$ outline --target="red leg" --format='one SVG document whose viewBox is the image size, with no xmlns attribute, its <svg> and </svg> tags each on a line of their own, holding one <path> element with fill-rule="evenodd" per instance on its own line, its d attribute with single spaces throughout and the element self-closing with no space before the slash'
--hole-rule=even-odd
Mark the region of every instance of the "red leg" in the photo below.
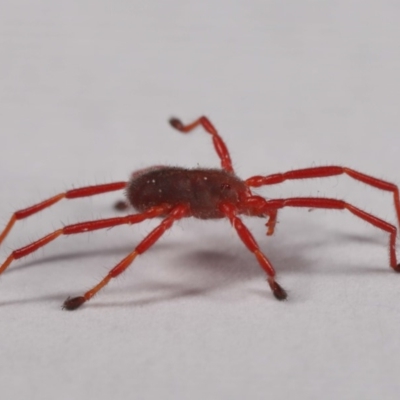
<svg viewBox="0 0 400 400">
<path fill-rule="evenodd" d="M 187 208 L 185 205 L 181 205 L 174 208 L 163 221 L 140 242 L 132 252 L 119 263 L 96 285 L 82 296 L 80 296 L 73 298 L 68 298 L 64 303 L 64 308 L 68 310 L 73 310 L 81 306 L 85 302 L 92 298 L 96 293 L 109 283 L 111 279 L 116 277 L 126 270 L 137 256 L 138 255 L 143 253 L 151 247 L 162 235 L 166 230 L 170 228 L 175 221 L 183 217 L 187 214 Z"/>
<path fill-rule="evenodd" d="M 46 200 L 27 208 L 15 212 L 0 235 L 0 244 L 6 237 L 17 220 L 23 219 L 47 208 L 65 198 L 70 199 L 81 197 L 86 197 L 104 193 L 124 189 L 128 182 L 116 182 L 114 183 L 97 185 L 85 187 L 77 189 L 73 189 L 63 193 L 61 193 Z"/>
<path fill-rule="evenodd" d="M 233 171 L 232 163 L 230 157 L 229 152 L 224 142 L 213 125 L 207 117 L 203 116 L 188 125 L 184 125 L 179 119 L 175 118 L 171 118 L 169 121 L 172 127 L 183 133 L 187 133 L 191 131 L 200 125 L 213 137 L 213 143 L 217 153 L 221 160 L 221 164 L 223 169 L 230 172 L 234 172 Z"/>
<path fill-rule="evenodd" d="M 341 200 L 325 198 L 291 198 L 283 199 L 265 200 L 258 196 L 254 196 L 250 200 L 252 207 L 256 207 L 257 202 L 261 213 L 262 213 L 271 208 L 271 209 L 276 210 L 285 207 L 301 207 L 312 208 L 335 209 L 341 210 L 346 209 L 358 217 L 378 228 L 381 229 L 390 234 L 389 244 L 390 264 L 393 269 L 397 272 L 400 272 L 400 264 L 398 264 L 396 254 L 396 244 L 397 228 L 393 225 L 373 215 L 361 210 L 354 206 Z"/>
<path fill-rule="evenodd" d="M 61 235 L 68 235 L 81 233 L 108 228 L 124 224 L 133 224 L 138 223 L 146 219 L 156 217 L 166 213 L 167 209 L 162 207 L 154 207 L 140 214 L 128 215 L 123 217 L 115 218 L 103 219 L 95 221 L 88 221 L 65 226 L 38 240 L 12 252 L 0 267 L 0 274 L 4 272 L 12 262 L 34 252 L 40 248 L 51 242 Z"/>
<path fill-rule="evenodd" d="M 400 226 L 400 201 L 399 190 L 397 186 L 391 183 L 373 177 L 345 167 L 335 166 L 323 166 L 321 167 L 316 167 L 296 170 L 265 176 L 254 176 L 246 180 L 247 185 L 254 187 L 258 187 L 264 185 L 278 184 L 287 180 L 302 179 L 328 177 L 346 174 L 354 179 L 379 189 L 392 192 L 394 196 L 394 202 L 398 221 Z"/>
<path fill-rule="evenodd" d="M 254 254 L 258 261 L 261 266 L 268 275 L 268 282 L 275 297 L 279 300 L 283 300 L 287 298 L 287 294 L 285 290 L 275 281 L 275 271 L 272 265 L 265 255 L 261 251 L 256 241 L 251 233 L 241 220 L 236 214 L 235 207 L 230 204 L 225 203 L 221 205 L 221 210 L 229 219 L 232 225 L 237 232 L 240 238 L 249 250 Z"/>
</svg>

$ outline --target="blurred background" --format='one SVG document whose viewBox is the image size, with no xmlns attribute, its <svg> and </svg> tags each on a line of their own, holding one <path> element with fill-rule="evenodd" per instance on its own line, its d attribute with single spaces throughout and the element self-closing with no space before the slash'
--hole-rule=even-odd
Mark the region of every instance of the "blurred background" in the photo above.
<svg viewBox="0 0 400 400">
<path fill-rule="evenodd" d="M 219 167 L 210 137 L 199 128 L 186 137 L 168 127 L 167 119 L 175 115 L 187 123 L 204 114 L 211 119 L 228 145 L 237 174 L 242 178 L 320 165 L 344 165 L 400 185 L 398 162 L 400 150 L 399 106 L 400 102 L 400 4 L 393 1 L 352 0 L 322 1 L 156 1 L 96 0 L 60 2 L 16 0 L 0 3 L 0 223 L 4 227 L 13 212 L 71 188 L 128 179 L 132 171 L 152 165 Z M 82 309 L 71 314 L 60 309 L 65 297 L 79 295 L 96 283 L 156 225 L 157 221 L 63 238 L 12 264 L 0 281 L 0 383 L 4 398 L 57 399 L 123 398 L 158 399 L 279 399 L 398 398 L 400 358 L 400 279 L 388 267 L 388 235 L 349 214 L 337 211 L 282 209 L 275 236 L 266 238 L 263 219 L 244 219 L 277 270 L 280 283 L 289 291 L 289 300 L 282 304 L 273 299 L 262 271 L 226 221 L 181 220 L 159 242 Z M 61 203 L 17 224 L 0 249 L 2 260 L 13 251 L 65 224 L 117 215 L 112 206 L 124 193 L 115 193 Z M 341 198 L 397 226 L 392 196 L 345 177 L 287 182 L 257 191 L 265 197 L 315 196 Z"/>
</svg>

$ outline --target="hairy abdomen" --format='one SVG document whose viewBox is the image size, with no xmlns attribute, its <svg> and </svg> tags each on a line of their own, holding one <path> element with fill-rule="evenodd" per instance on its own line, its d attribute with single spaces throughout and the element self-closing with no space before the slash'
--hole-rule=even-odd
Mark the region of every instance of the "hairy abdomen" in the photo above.
<svg viewBox="0 0 400 400">
<path fill-rule="evenodd" d="M 239 204 L 239 198 L 245 193 L 247 189 L 243 181 L 234 175 L 223 170 L 211 169 L 187 169 L 172 167 L 157 167 L 152 169 L 140 171 L 134 174 L 127 189 L 127 197 L 134 208 L 141 212 L 151 207 L 166 204 L 173 206 L 180 204 L 185 204 L 189 206 L 191 216 L 202 219 L 221 218 L 224 216 L 218 209 L 220 202 L 229 202 L 233 204 Z"/>
</svg>

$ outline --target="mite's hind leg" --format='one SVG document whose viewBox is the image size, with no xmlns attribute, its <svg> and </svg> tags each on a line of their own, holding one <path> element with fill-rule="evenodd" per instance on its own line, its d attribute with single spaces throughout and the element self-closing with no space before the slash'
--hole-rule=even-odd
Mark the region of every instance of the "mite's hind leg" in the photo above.
<svg viewBox="0 0 400 400">
<path fill-rule="evenodd" d="M 185 205 L 181 205 L 174 208 L 163 221 L 140 242 L 132 252 L 119 263 L 96 285 L 82 296 L 80 296 L 73 298 L 68 298 L 64 303 L 63 308 L 69 310 L 73 310 L 78 308 L 85 302 L 92 298 L 95 294 L 108 284 L 110 280 L 116 277 L 126 270 L 131 264 L 133 262 L 137 255 L 144 253 L 149 248 L 159 239 L 166 230 L 170 228 L 175 221 L 185 216 L 187 212 L 187 208 Z"/>
<path fill-rule="evenodd" d="M 130 215 L 123 217 L 112 218 L 89 221 L 82 222 L 65 226 L 21 248 L 14 250 L 0 266 L 0 274 L 6 270 L 13 261 L 24 257 L 32 253 L 53 241 L 57 238 L 63 235 L 68 235 L 84 233 L 92 231 L 114 227 L 120 225 L 127 224 L 129 225 L 138 223 L 150 218 L 154 218 L 163 214 L 168 210 L 164 207 L 158 206 L 160 207 L 154 207 L 142 213 Z"/>
<path fill-rule="evenodd" d="M 91 196 L 124 189 L 128 182 L 114 182 L 114 183 L 94 185 L 66 191 L 34 205 L 24 209 L 16 211 L 12 216 L 3 230 L 0 234 L 0 244 L 5 239 L 17 220 L 24 219 L 49 207 L 63 199 L 72 199 Z"/>
</svg>

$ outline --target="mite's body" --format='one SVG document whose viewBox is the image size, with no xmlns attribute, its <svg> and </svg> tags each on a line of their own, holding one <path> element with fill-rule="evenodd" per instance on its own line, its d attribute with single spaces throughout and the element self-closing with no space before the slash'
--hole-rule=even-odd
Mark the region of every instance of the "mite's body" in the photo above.
<svg viewBox="0 0 400 400">
<path fill-rule="evenodd" d="M 201 219 L 210 219 L 227 217 L 218 209 L 221 203 L 228 202 L 239 209 L 248 191 L 245 183 L 232 173 L 219 169 L 187 169 L 175 167 L 159 166 L 134 173 L 127 188 L 127 199 L 137 211 L 142 212 L 154 206 L 161 206 L 167 204 L 172 208 L 179 205 L 186 205 L 191 216 Z"/>
</svg>

